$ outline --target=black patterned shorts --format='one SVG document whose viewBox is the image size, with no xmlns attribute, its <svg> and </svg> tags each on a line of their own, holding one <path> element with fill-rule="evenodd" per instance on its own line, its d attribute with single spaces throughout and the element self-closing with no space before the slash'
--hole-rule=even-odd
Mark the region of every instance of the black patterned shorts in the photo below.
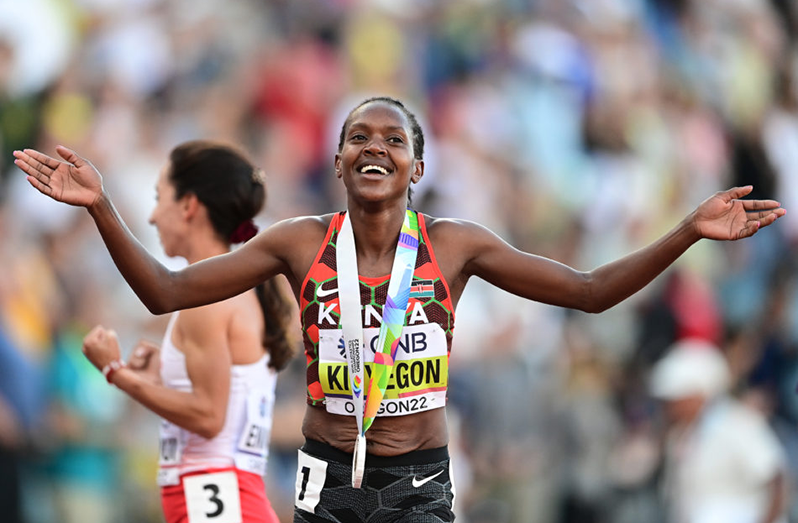
<svg viewBox="0 0 798 523">
<path fill-rule="evenodd" d="M 317 441 L 308 440 L 299 452 L 295 500 L 294 523 L 450 523 L 455 519 L 452 509 L 454 498 L 454 487 L 450 476 L 449 457 L 447 447 L 416 451 L 396 457 L 367 456 L 362 488 L 351 487 L 352 455 Z"/>
</svg>

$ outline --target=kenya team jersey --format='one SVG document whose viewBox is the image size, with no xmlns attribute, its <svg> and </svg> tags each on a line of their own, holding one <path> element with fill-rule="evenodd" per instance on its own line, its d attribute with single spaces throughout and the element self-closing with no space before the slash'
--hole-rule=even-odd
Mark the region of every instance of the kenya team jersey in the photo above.
<svg viewBox="0 0 798 523">
<path fill-rule="evenodd" d="M 419 246 L 404 326 L 390 380 L 378 416 L 406 415 L 445 406 L 448 381 L 448 366 L 454 323 L 454 313 L 448 286 L 441 273 L 428 237 L 423 215 L 418 214 L 419 232 Z M 340 308 L 337 278 L 336 241 L 344 215 L 342 211 L 333 217 L 322 245 L 301 288 L 301 317 L 307 364 L 307 401 L 311 406 L 324 407 L 331 413 L 355 416 L 340 321 Z M 381 350 L 377 346 L 383 306 L 386 300 L 390 274 L 375 278 L 359 277 L 364 335 L 364 358 L 367 377 L 371 374 L 375 352 Z"/>
</svg>

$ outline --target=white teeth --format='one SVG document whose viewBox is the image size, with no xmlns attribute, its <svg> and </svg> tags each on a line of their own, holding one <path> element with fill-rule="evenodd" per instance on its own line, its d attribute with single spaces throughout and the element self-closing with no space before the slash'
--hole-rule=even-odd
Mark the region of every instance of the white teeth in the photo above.
<svg viewBox="0 0 798 523">
<path fill-rule="evenodd" d="M 369 171 L 376 171 L 384 175 L 388 175 L 388 171 L 384 168 L 380 166 L 376 165 L 365 165 L 367 166 L 363 166 L 360 170 L 361 173 L 365 173 Z"/>
</svg>

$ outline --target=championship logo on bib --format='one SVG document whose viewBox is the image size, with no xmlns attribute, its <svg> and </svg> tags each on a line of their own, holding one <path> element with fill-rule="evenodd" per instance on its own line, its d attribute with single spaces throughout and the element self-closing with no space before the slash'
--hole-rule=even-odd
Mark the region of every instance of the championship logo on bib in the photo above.
<svg viewBox="0 0 798 523">
<path fill-rule="evenodd" d="M 397 416 L 411 414 L 445 406 L 448 377 L 448 362 L 446 336 L 439 324 L 431 323 L 404 327 L 400 340 L 391 376 L 377 416 Z M 319 372 L 320 382 L 326 398 L 326 409 L 333 414 L 355 415 L 355 406 L 353 402 L 345 350 L 341 350 L 340 336 L 341 331 L 336 329 L 319 330 Z M 363 329 L 365 350 L 363 351 L 366 375 L 371 375 L 379 333 L 377 328 Z"/>
</svg>

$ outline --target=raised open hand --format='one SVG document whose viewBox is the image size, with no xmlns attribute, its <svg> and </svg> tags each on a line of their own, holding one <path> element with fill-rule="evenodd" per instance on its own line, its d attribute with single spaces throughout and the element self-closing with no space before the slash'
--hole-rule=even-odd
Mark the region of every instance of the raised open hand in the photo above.
<svg viewBox="0 0 798 523">
<path fill-rule="evenodd" d="M 77 155 L 74 151 L 62 146 L 57 146 L 56 151 L 65 161 L 58 160 L 33 149 L 26 149 L 22 151 L 14 151 L 15 164 L 27 174 L 27 179 L 31 185 L 44 194 L 58 201 L 77 206 L 90 207 L 99 200 L 102 194 L 102 177 L 95 167 L 88 161 Z"/>
<path fill-rule="evenodd" d="M 700 204 L 693 214 L 693 222 L 697 232 L 703 238 L 719 240 L 735 240 L 751 236 L 761 228 L 769 225 L 787 212 L 774 200 L 743 200 L 739 199 L 752 192 L 753 186 L 744 186 L 718 192 Z"/>
</svg>

